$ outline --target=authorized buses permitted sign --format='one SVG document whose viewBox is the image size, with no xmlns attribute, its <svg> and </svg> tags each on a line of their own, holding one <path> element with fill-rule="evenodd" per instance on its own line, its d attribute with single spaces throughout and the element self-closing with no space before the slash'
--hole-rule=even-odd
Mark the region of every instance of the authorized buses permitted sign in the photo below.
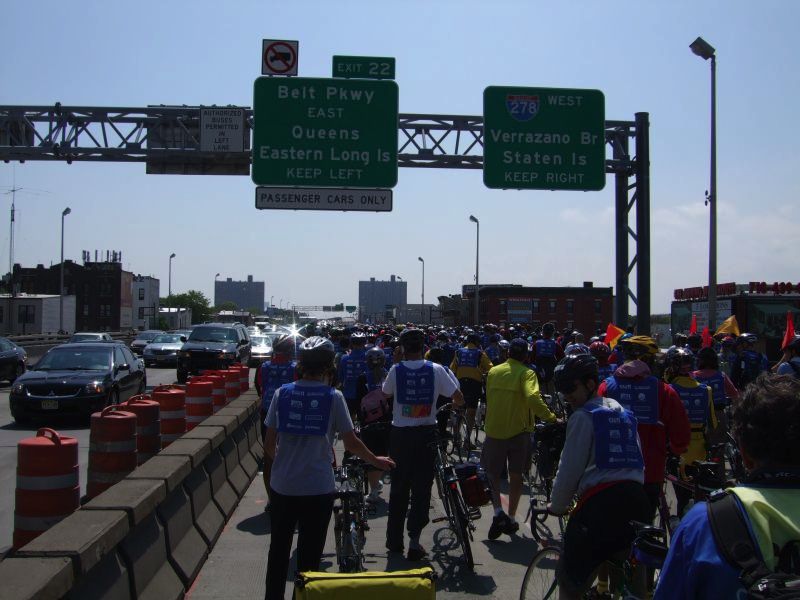
<svg viewBox="0 0 800 600">
<path fill-rule="evenodd" d="M 599 190 L 605 186 L 605 141 L 604 137 L 605 111 L 604 95 L 600 90 L 512 87 L 489 86 L 484 91 L 484 182 L 487 187 L 501 189 Z"/>
<path fill-rule="evenodd" d="M 254 84 L 254 125 L 252 149 L 252 180 L 258 185 L 314 187 L 343 187 L 390 188 L 397 184 L 398 86 L 394 81 L 380 80 L 305 78 L 282 79 L 261 77 Z"/>
<path fill-rule="evenodd" d="M 259 209 L 322 210 L 388 212 L 392 211 L 392 190 L 384 189 L 365 189 L 295 188 L 267 187 L 261 186 L 256 188 L 255 208 Z"/>
</svg>

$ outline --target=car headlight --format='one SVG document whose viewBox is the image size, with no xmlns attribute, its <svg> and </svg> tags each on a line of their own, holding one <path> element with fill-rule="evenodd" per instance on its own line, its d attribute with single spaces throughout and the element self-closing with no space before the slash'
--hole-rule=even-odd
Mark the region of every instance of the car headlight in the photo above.
<svg viewBox="0 0 800 600">
<path fill-rule="evenodd" d="M 25 385 L 22 383 L 15 383 L 12 388 L 12 393 L 21 394 L 25 392 Z"/>
<path fill-rule="evenodd" d="M 99 394 L 104 393 L 105 389 L 103 383 L 99 382 L 94 382 L 87 384 L 85 388 L 85 392 L 91 394 Z"/>
</svg>

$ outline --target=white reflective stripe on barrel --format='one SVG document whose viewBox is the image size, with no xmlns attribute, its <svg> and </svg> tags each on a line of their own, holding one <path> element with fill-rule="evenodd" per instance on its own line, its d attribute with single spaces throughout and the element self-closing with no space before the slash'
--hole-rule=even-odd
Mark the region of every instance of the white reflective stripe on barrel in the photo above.
<svg viewBox="0 0 800 600">
<path fill-rule="evenodd" d="M 60 475 L 40 476 L 31 476 L 17 475 L 17 489 L 30 490 L 49 490 L 73 488 L 79 485 L 79 474 L 77 470 L 74 472 Z"/>
<path fill-rule="evenodd" d="M 89 470 L 87 474 L 87 479 L 89 482 L 104 483 L 115 483 L 125 478 L 131 471 L 118 472 L 108 473 Z"/>
<path fill-rule="evenodd" d="M 161 422 L 157 421 L 151 425 L 145 426 L 137 426 L 137 435 L 142 436 L 152 436 L 160 434 L 160 423 Z"/>
<path fill-rule="evenodd" d="M 207 396 L 197 396 L 195 397 L 187 396 L 185 400 L 187 405 L 192 404 L 192 405 L 203 404 L 211 404 L 213 400 L 212 396 L 205 397 Z"/>
<path fill-rule="evenodd" d="M 28 517 L 15 514 L 14 517 L 15 530 L 30 531 L 45 531 L 68 516 L 70 514 L 45 517 Z"/>
<path fill-rule="evenodd" d="M 183 419 L 185 416 L 185 410 L 180 410 L 176 411 L 161 411 L 161 420 L 168 419 Z"/>
<path fill-rule="evenodd" d="M 136 452 L 136 439 L 132 440 L 109 442 L 90 442 L 89 449 L 93 452 L 110 452 L 114 453 L 129 452 Z"/>
</svg>

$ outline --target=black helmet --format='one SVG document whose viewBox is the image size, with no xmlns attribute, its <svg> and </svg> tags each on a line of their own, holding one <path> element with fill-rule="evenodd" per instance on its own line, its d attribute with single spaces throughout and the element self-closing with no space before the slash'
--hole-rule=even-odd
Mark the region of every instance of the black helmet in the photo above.
<svg viewBox="0 0 800 600">
<path fill-rule="evenodd" d="M 595 357 L 589 354 L 580 354 L 576 355 L 565 356 L 556 366 L 554 372 L 553 380 L 556 391 L 566 394 L 571 393 L 575 388 L 575 380 L 583 381 L 586 379 L 594 379 L 596 382 L 599 378 L 598 369 L 598 363 Z"/>
<path fill-rule="evenodd" d="M 757 343 L 758 339 L 756 335 L 751 333 L 742 333 L 737 339 L 737 344 L 740 343 L 752 344 Z"/>
<path fill-rule="evenodd" d="M 690 334 L 687 338 L 686 345 L 694 351 L 700 348 L 702 344 L 702 337 L 698 334 Z"/>
<path fill-rule="evenodd" d="M 555 329 L 554 325 L 549 322 L 544 324 L 542 328 L 542 332 L 544 335 L 548 335 L 548 336 L 553 334 Z"/>
<path fill-rule="evenodd" d="M 472 332 L 474 333 L 469 333 L 466 338 L 466 342 L 469 344 L 470 343 L 480 347 L 481 343 L 481 336 L 477 333 Z"/>
<path fill-rule="evenodd" d="M 299 348 L 299 359 L 301 364 L 308 367 L 324 367 L 333 364 L 335 353 L 333 344 L 329 339 L 319 336 L 313 336 L 302 341 Z"/>
<path fill-rule="evenodd" d="M 361 344 L 365 344 L 367 340 L 366 335 L 361 331 L 353 331 L 350 336 L 351 343 Z"/>
<path fill-rule="evenodd" d="M 713 348 L 709 347 L 706 347 L 699 350 L 697 354 L 697 362 L 696 367 L 699 369 L 719 369 L 719 360 L 717 355 Z"/>
<path fill-rule="evenodd" d="M 275 353 L 290 354 L 294 353 L 295 345 L 295 340 L 293 336 L 288 334 L 283 334 L 274 342 L 273 346 L 273 350 Z"/>
<path fill-rule="evenodd" d="M 401 332 L 399 340 L 401 345 L 404 346 L 419 344 L 424 344 L 425 334 L 421 329 L 411 328 L 406 328 Z"/>
<path fill-rule="evenodd" d="M 694 356 L 690 349 L 681 347 L 677 347 L 668 351 L 664 361 L 665 368 L 671 372 L 672 376 L 681 375 L 688 375 L 691 371 L 694 365 Z"/>
<path fill-rule="evenodd" d="M 382 367 L 385 362 L 385 353 L 381 348 L 373 347 L 366 351 L 365 358 L 366 363 L 369 368 L 375 368 Z"/>
</svg>

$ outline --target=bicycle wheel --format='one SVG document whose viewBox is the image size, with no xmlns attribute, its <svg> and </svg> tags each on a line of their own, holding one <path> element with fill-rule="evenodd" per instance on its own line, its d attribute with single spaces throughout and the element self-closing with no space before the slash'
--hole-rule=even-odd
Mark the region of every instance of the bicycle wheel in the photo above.
<svg viewBox="0 0 800 600">
<path fill-rule="evenodd" d="M 435 475 L 435 479 L 437 486 L 440 500 L 441 500 L 448 522 L 452 517 L 452 509 L 450 503 L 450 496 L 446 482 L 442 480 L 441 474 L 438 470 Z"/>
<path fill-rule="evenodd" d="M 520 593 L 519 600 L 545 600 L 550 599 L 555 600 L 558 596 L 558 587 L 556 573 L 557 566 L 560 559 L 561 552 L 558 547 L 546 547 L 539 551 L 531 561 L 524 576 Z"/>
<path fill-rule="evenodd" d="M 454 510 L 453 529 L 456 536 L 461 547 L 465 562 L 469 571 L 474 571 L 474 560 L 471 548 L 470 541 L 471 536 L 470 529 L 470 521 L 466 505 L 459 491 L 450 487 L 451 502 Z"/>
<path fill-rule="evenodd" d="M 460 462 L 464 462 L 469 459 L 470 437 L 470 432 L 465 419 L 461 414 L 454 414 L 451 421 L 453 440 L 452 455 L 457 458 Z"/>
</svg>

